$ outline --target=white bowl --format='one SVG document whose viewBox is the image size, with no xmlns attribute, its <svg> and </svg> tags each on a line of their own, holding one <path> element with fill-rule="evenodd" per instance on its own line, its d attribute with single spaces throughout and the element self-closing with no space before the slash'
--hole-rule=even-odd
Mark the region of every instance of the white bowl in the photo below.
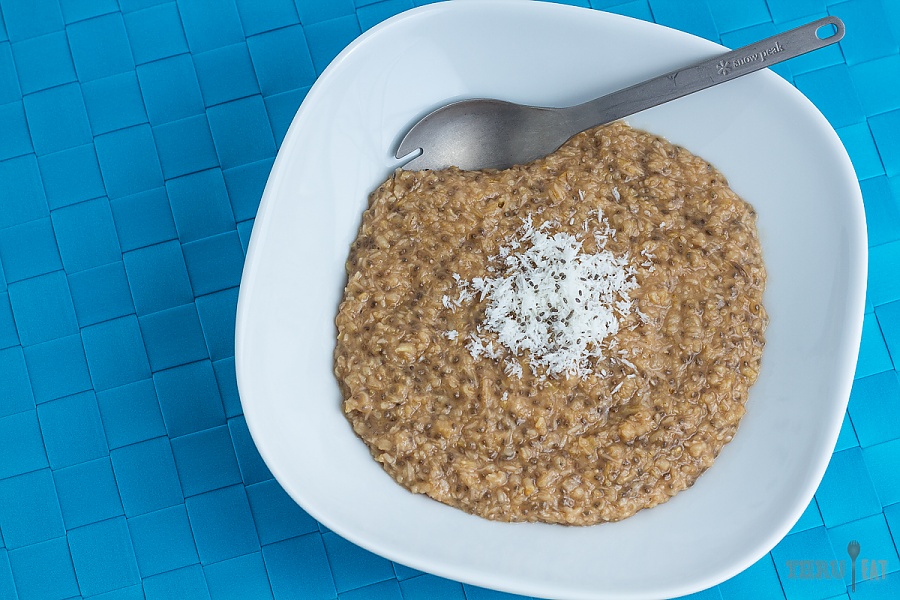
<svg viewBox="0 0 900 600">
<path fill-rule="evenodd" d="M 345 281 L 344 264 L 369 194 L 397 165 L 391 154 L 401 134 L 420 116 L 452 99 L 491 97 L 538 105 L 561 106 L 581 102 L 723 51 L 720 46 L 685 33 L 615 15 L 554 4 L 490 1 L 431 5 L 402 14 L 368 31 L 343 51 L 315 83 L 296 116 L 276 160 L 255 223 L 240 290 L 236 338 L 236 368 L 244 413 L 258 450 L 281 485 L 311 515 L 342 536 L 382 556 L 431 573 L 495 589 L 546 597 L 623 599 L 683 595 L 714 585 L 752 565 L 785 535 L 811 499 L 830 459 L 848 399 L 861 333 L 866 275 L 866 241 L 863 207 L 854 172 L 836 134 L 809 101 L 776 74 L 760 72 L 631 117 L 630 124 L 660 134 L 714 163 L 728 178 L 734 189 L 755 206 L 769 278 L 765 301 L 771 318 L 761 372 L 738 434 L 696 485 L 667 503 L 618 523 L 583 528 L 490 522 L 406 491 L 385 474 L 342 416 L 340 394 L 332 372 L 336 311 Z"/>
</svg>

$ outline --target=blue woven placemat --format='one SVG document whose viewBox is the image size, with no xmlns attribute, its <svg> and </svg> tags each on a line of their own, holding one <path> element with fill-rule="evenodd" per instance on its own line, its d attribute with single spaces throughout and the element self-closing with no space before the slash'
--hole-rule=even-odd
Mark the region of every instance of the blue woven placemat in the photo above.
<svg viewBox="0 0 900 600">
<path fill-rule="evenodd" d="M 411 0 L 0 0 L 0 600 L 78 598 L 136 599 L 203 598 L 487 599 L 508 596 L 414 571 L 361 550 L 315 522 L 289 499 L 260 460 L 243 419 L 234 377 L 233 324 L 242 263 L 263 185 L 291 118 L 316 77 L 342 48 L 364 30 L 414 4 Z M 844 141 L 861 181 L 869 227 L 870 268 L 867 310 L 856 381 L 836 451 L 815 499 L 789 535 L 767 557 L 729 581 L 692 597 L 700 599 L 757 599 L 900 598 L 900 379 L 900 141 L 900 0 L 633 0 L 583 0 L 575 3 L 662 23 L 735 47 L 828 13 L 843 17 L 849 30 L 842 44 L 775 68 L 817 104 Z M 835 571 L 851 539 L 861 543 L 857 590 L 849 589 L 850 569 Z"/>
</svg>

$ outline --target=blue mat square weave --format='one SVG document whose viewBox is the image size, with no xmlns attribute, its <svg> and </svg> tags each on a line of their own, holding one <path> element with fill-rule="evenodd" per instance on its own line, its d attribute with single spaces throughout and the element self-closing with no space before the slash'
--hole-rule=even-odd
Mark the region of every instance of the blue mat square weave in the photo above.
<svg viewBox="0 0 900 600">
<path fill-rule="evenodd" d="M 351 40 L 385 19 L 423 2 L 419 0 L 0 0 L 0 600 L 103 598 L 108 600 L 301 598 L 493 600 L 512 596 L 436 577 L 365 552 L 311 519 L 277 484 L 252 442 L 236 390 L 233 335 L 238 288 L 250 233 L 268 173 L 293 116 L 318 75 Z M 730 46 L 742 45 L 830 13 L 846 21 L 848 36 L 837 46 L 776 66 L 775 71 L 809 97 L 836 129 L 854 164 L 864 197 L 870 248 L 867 305 L 856 379 L 835 454 L 815 497 L 796 525 L 771 553 L 731 580 L 692 596 L 693 600 L 900 598 L 900 277 L 900 3 L 896 0 L 573 0 L 569 3 L 663 23 Z M 861 543 L 860 581 L 852 592 L 849 572 L 819 579 L 804 570 L 845 558 L 850 541 Z"/>
<path fill-rule="evenodd" d="M 54 477 L 64 522 L 67 530 L 102 521 L 124 514 L 111 462 L 108 455 L 94 460 L 81 463 L 54 471 Z"/>
<path fill-rule="evenodd" d="M 31 38 L 14 44 L 12 48 L 22 93 L 27 94 L 77 80 L 76 74 L 69 48 L 69 44 L 65 32 L 60 31 L 35 38 Z"/>
<path fill-rule="evenodd" d="M 76 334 L 27 347 L 24 349 L 26 361 L 36 404 L 41 403 L 73 395 L 80 392 L 91 391 L 92 383 L 87 365 L 81 337 Z"/>
<path fill-rule="evenodd" d="M 181 23 L 180 17 L 177 7 L 173 2 L 152 7 L 124 15 L 125 24 L 135 64 L 142 64 L 188 52 L 187 43 Z"/>
<path fill-rule="evenodd" d="M 81 84 L 82 90 L 92 129 L 95 136 L 116 131 L 147 122 L 147 114 L 136 74 L 132 71 Z"/>
<path fill-rule="evenodd" d="M 175 506 L 134 517 L 128 520 L 141 577 L 148 577 L 198 563 L 199 560 L 185 506 L 180 504 Z"/>
<path fill-rule="evenodd" d="M 66 31 L 79 80 L 85 82 L 133 70 L 134 63 L 123 18 L 118 12 L 67 25 Z"/>
<path fill-rule="evenodd" d="M 65 22 L 69 24 L 118 11 L 119 7 L 116 0 L 60 0 L 60 4 Z"/>
<path fill-rule="evenodd" d="M 184 500 L 170 442 L 164 436 L 112 450 L 110 455 L 126 517 L 131 517 L 182 504 Z M 145 485 L 146 479 L 154 482 L 153 487 Z"/>
<path fill-rule="evenodd" d="M 62 266 L 54 232 L 49 218 L 43 218 L 4 229 L 0 233 L 0 258 L 6 266 L 5 276 L 8 283 L 16 282 L 60 270 Z"/>
<path fill-rule="evenodd" d="M 98 404 L 103 422 L 108 444 L 111 450 L 166 435 L 166 431 L 161 412 L 154 383 L 151 379 L 144 379 L 136 382 L 97 393 Z"/>
<path fill-rule="evenodd" d="M 0 212 L 0 228 L 5 228 L 50 215 L 38 167 L 37 158 L 32 154 L 27 154 L 16 158 L 0 161 L 0 198 L 8 199 Z M 12 202 L 11 198 L 16 198 L 17 202 Z"/>
<path fill-rule="evenodd" d="M 260 93 L 259 86 L 247 43 L 242 42 L 195 55 L 194 62 L 205 104 L 208 107 Z"/>
<path fill-rule="evenodd" d="M 85 596 L 97 595 L 140 583 L 140 578 L 130 533 L 124 517 L 116 517 L 69 531 L 67 537 L 81 593 Z"/>
<path fill-rule="evenodd" d="M 121 247 L 124 252 L 154 245 L 177 237 L 173 216 L 165 188 L 160 187 L 110 201 Z"/>
<path fill-rule="evenodd" d="M 6 349 L 0 350 L 0 384 L 4 392 L 0 405 L 0 418 L 17 414 L 35 408 L 35 403 L 32 388 L 30 384 L 22 348 L 10 343 Z M 7 320 L 14 327 L 10 310 Z M 6 341 L 13 341 L 7 333 Z"/>
<path fill-rule="evenodd" d="M 12 102 L 21 98 L 21 91 L 11 50 L 11 45 L 7 42 L 0 42 L 0 103 L 4 104 Z"/>
<path fill-rule="evenodd" d="M 52 473 L 49 469 L 44 468 L 5 479 L 0 482 L 0 507 L 3 513 L 0 525 L 3 529 L 5 545 L 10 550 L 57 538 L 65 534 L 65 529 Z M 33 423 L 20 423 L 28 428 Z M 7 420 L 16 418 L 7 416 Z"/>
<path fill-rule="evenodd" d="M 164 176 L 168 179 L 190 174 L 205 169 L 217 167 L 218 162 L 207 118 L 203 114 L 153 127 L 153 134 L 155 138 Z"/>
<path fill-rule="evenodd" d="M 79 594 L 79 588 L 72 562 L 72 558 L 66 538 L 60 537 L 50 540 L 9 551 L 8 558 L 10 569 L 6 575 L 6 583 L 0 583 L 0 592 L 6 593 L 12 598 L 48 598 L 53 597 L 64 598 Z M 0 577 L 3 577 L 3 565 L 0 559 Z"/>
<path fill-rule="evenodd" d="M 7 478 L 36 470 L 49 465 L 46 452 L 41 435 L 36 410 L 33 408 L 4 417 L 0 418 L 0 449 L 7 458 L 0 467 L 0 478 Z M 1 525 L 3 521 L 8 520 L 13 528 L 18 527 L 13 516 L 2 515 L 0 519 L 0 531 L 6 529 L 5 538 L 10 538 L 10 531 Z"/>
<path fill-rule="evenodd" d="M 5 133 L 5 139 L 2 146 L 1 158 L 11 158 L 32 152 L 32 144 L 26 121 L 23 102 L 14 102 L 0 107 L 0 123 Z"/>
<path fill-rule="evenodd" d="M 148 378 L 151 374 L 146 352 L 137 319 L 133 314 L 120 318 L 102 322 L 95 325 L 83 327 L 81 331 L 82 338 L 94 388 L 98 392 Z"/>
</svg>

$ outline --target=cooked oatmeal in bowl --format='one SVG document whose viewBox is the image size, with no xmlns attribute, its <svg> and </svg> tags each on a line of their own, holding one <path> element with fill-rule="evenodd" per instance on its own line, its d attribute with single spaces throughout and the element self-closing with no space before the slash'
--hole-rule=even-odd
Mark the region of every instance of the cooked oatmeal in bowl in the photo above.
<svg viewBox="0 0 900 600">
<path fill-rule="evenodd" d="M 753 208 L 730 189 L 723 175 L 703 159 L 658 137 L 618 122 L 581 133 L 548 157 L 503 171 L 397 171 L 372 194 L 347 263 L 348 280 L 338 313 L 335 367 L 349 423 L 390 477 L 411 491 L 492 520 L 586 525 L 620 520 L 665 501 L 693 484 L 735 434 L 760 365 L 767 317 L 761 301 L 766 279 Z"/>
</svg>

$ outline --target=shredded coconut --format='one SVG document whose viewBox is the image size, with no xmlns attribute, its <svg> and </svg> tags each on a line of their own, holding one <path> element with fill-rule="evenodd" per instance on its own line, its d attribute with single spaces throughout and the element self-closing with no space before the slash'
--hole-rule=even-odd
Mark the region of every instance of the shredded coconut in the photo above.
<svg viewBox="0 0 900 600">
<path fill-rule="evenodd" d="M 504 370 L 507 375 L 514 376 L 518 378 L 521 378 L 523 371 L 521 366 L 516 360 L 510 359 L 505 362 Z"/>
<path fill-rule="evenodd" d="M 507 240 L 507 246 L 501 247 L 494 259 L 505 267 L 500 277 L 474 278 L 469 283 L 454 275 L 460 290 L 459 298 L 444 303 L 457 306 L 471 298 L 473 291 L 487 302 L 484 320 L 468 338 L 467 348 L 473 357 L 500 358 L 501 352 L 485 337 L 489 333 L 515 357 L 526 355 L 533 373 L 543 368 L 546 376 L 578 376 L 584 378 L 592 372 L 590 359 L 602 358 L 602 341 L 619 330 L 618 317 L 628 316 L 633 308 L 628 292 L 638 287 L 627 256 L 617 257 L 605 247 L 606 241 L 615 234 L 602 214 L 598 213 L 600 229 L 595 235 L 599 250 L 593 254 L 582 253 L 582 242 L 575 236 L 562 232 L 552 234 L 548 231 L 559 224 L 546 222 L 536 228 L 529 215 L 515 239 Z M 522 369 L 517 360 L 509 358 L 503 367 L 508 375 L 521 377 Z"/>
<path fill-rule="evenodd" d="M 637 369 L 634 364 L 627 360 L 623 357 L 620 356 L 618 360 L 636 372 L 638 370 Z"/>
<path fill-rule="evenodd" d="M 471 290 L 470 290 L 468 282 L 462 280 L 458 274 L 454 273 L 453 276 L 459 288 L 458 298 L 454 299 L 447 295 L 443 295 L 441 299 L 442 305 L 453 312 L 458 307 L 472 299 L 474 296 Z"/>
</svg>

